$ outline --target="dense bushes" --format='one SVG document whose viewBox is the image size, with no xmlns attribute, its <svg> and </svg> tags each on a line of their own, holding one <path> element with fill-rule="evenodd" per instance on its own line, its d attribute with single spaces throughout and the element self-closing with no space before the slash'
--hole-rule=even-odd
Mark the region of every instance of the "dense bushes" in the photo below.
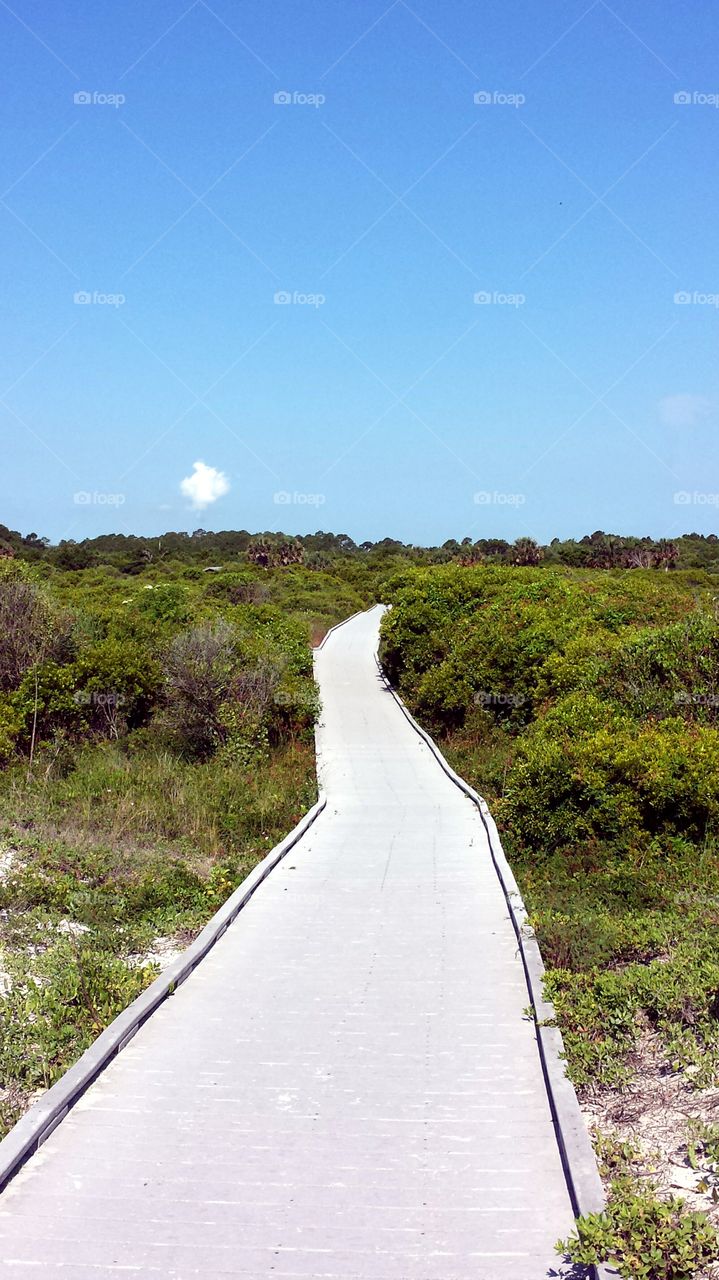
<svg viewBox="0 0 719 1280">
<path fill-rule="evenodd" d="M 627 628 L 622 634 L 609 634 L 604 631 L 582 632 L 563 647 L 558 647 L 544 664 L 539 689 L 540 697 L 547 698 L 578 689 L 596 692 L 606 699 L 621 705 L 636 719 L 675 717 L 711 724 L 719 723 L 719 630 L 713 612 L 703 611 L 689 615 L 680 622 L 665 626 Z"/>
<path fill-rule="evenodd" d="M 208 586 L 190 575 L 186 581 L 138 581 L 133 587 L 95 573 L 89 581 L 63 583 L 63 609 L 56 603 L 52 585 L 40 587 L 22 566 L 11 565 L 0 581 L 0 717 L 0 762 L 19 754 L 57 753 L 61 744 L 120 737 L 147 724 L 159 743 L 191 758 L 206 759 L 218 748 L 233 749 L 237 758 L 258 757 L 283 740 L 308 736 L 316 711 L 307 628 L 301 614 L 269 604 L 237 599 L 233 574 L 226 590 L 221 576 Z"/>
<path fill-rule="evenodd" d="M 43 660 L 67 657 L 72 650 L 72 640 L 69 621 L 32 580 L 24 565 L 0 562 L 0 694 L 14 690 L 28 671 Z"/>
<path fill-rule="evenodd" d="M 224 620 L 205 623 L 178 634 L 171 643 L 164 660 L 165 686 L 162 720 L 179 749 L 191 757 L 205 758 L 220 747 L 237 759 L 266 754 L 267 748 L 298 732 L 306 731 L 312 724 L 318 707 L 310 676 L 307 648 L 288 628 L 278 628 L 273 618 L 260 637 L 244 635 Z"/>
<path fill-rule="evenodd" d="M 680 575 L 661 579 L 649 574 L 572 575 L 548 570 L 461 569 L 454 566 L 430 571 L 418 571 L 387 584 L 394 607 L 383 625 L 383 662 L 390 678 L 407 692 L 420 714 L 437 731 L 460 727 L 473 704 L 487 709 L 495 720 L 521 725 L 531 722 L 549 695 L 592 686 L 606 655 L 612 653 L 628 629 L 641 622 L 643 627 L 675 622 L 691 614 L 694 596 Z"/>
<path fill-rule="evenodd" d="M 558 701 L 527 729 L 517 744 L 498 813 L 511 831 L 518 850 L 551 852 L 591 841 L 611 841 L 615 851 L 646 848 L 656 836 L 679 836 L 700 841 L 719 834 L 719 736 L 715 730 L 676 719 L 637 721 L 625 711 L 589 692 L 575 692 Z"/>
<path fill-rule="evenodd" d="M 719 734 L 715 726 L 719 697 L 719 626 L 712 613 L 702 609 L 702 592 L 674 577 L 647 580 L 647 575 L 564 575 L 548 571 L 459 570 L 422 571 L 393 593 L 393 609 L 383 624 L 382 657 L 388 671 L 422 719 L 438 733 L 458 732 L 484 743 L 496 742 L 498 729 L 504 731 L 506 774 L 499 811 L 517 851 L 529 850 L 536 859 L 586 843 L 610 841 L 615 852 L 649 846 L 655 838 L 715 839 L 719 820 Z"/>
<path fill-rule="evenodd" d="M 207 757 L 225 740 L 229 731 L 227 705 L 240 691 L 235 684 L 241 677 L 241 668 L 238 661 L 236 632 L 229 624 L 220 620 L 214 623 L 206 623 L 179 634 L 171 641 L 165 661 L 166 691 L 166 721 L 174 732 L 179 746 L 192 755 Z M 245 694 L 249 677 L 245 674 Z"/>
</svg>

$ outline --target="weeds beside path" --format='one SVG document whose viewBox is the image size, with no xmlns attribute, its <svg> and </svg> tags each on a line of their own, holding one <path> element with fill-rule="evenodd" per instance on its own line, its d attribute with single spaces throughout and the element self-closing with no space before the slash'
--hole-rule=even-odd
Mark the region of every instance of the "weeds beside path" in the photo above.
<svg viewBox="0 0 719 1280">
<path fill-rule="evenodd" d="M 68 776 L 27 782 L 23 770 L 0 777 L 2 872 L 0 879 L 0 1027 L 1 1120 L 6 1132 L 36 1093 L 50 1086 L 120 1011 L 152 980 L 176 949 L 186 945 L 258 861 L 287 833 L 316 798 L 314 756 L 310 745 L 286 746 L 260 768 L 238 766 L 214 759 L 200 765 L 149 752 L 128 756 L 116 745 L 107 743 L 84 749 Z"/>
</svg>

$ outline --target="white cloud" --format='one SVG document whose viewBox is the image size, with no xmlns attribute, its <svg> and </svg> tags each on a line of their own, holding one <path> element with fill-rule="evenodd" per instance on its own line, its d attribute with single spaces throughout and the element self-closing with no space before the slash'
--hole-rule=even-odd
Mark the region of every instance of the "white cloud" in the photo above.
<svg viewBox="0 0 719 1280">
<path fill-rule="evenodd" d="M 193 465 L 193 473 L 181 480 L 180 489 L 182 495 L 190 499 L 195 509 L 201 510 L 229 492 L 230 484 L 225 474 L 214 467 L 208 466 L 202 461 L 196 461 Z"/>
<path fill-rule="evenodd" d="M 659 401 L 659 412 L 661 420 L 666 426 L 680 428 L 694 426 L 709 415 L 714 407 L 711 401 L 702 395 L 685 393 L 669 396 Z"/>
</svg>

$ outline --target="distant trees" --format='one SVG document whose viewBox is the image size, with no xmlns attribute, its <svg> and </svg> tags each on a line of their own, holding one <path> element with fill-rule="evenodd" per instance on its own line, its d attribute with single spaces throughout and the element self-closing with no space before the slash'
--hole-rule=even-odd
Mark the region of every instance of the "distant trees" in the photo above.
<svg viewBox="0 0 719 1280">
<path fill-rule="evenodd" d="M 199 528 L 190 533 L 172 530 L 156 538 L 111 533 L 78 542 L 64 540 L 55 547 L 33 532 L 25 537 L 0 524 L 0 557 L 33 561 L 45 560 L 61 569 L 79 570 L 108 565 L 131 577 L 140 573 L 148 565 L 162 561 L 209 565 L 250 564 L 267 570 L 302 564 L 319 572 L 353 560 L 363 569 L 406 564 L 439 564 L 453 560 L 461 564 L 564 565 L 575 568 L 616 569 L 652 569 L 697 568 L 719 573 L 719 535 L 690 533 L 673 540 L 612 534 L 599 529 L 579 539 L 553 539 L 544 547 L 535 539 L 524 535 L 512 543 L 502 538 L 448 538 L 442 545 L 423 547 L 388 538 L 357 543 L 348 535 L 319 530 L 310 534 L 294 535 L 273 531 L 228 530 L 215 532 Z"/>
<path fill-rule="evenodd" d="M 483 563 L 487 561 L 487 557 L 480 544 L 476 544 L 466 547 L 462 546 L 461 553 L 458 558 L 460 564 L 465 567 L 471 567 Z"/>
<path fill-rule="evenodd" d="M 521 537 L 516 540 L 512 549 L 513 557 L 513 561 L 514 565 L 531 566 L 536 565 L 540 563 L 543 557 L 543 549 L 537 544 L 535 540 L 529 537 Z"/>
<path fill-rule="evenodd" d="M 252 563 L 266 569 L 293 564 L 301 564 L 304 559 L 304 549 L 300 539 L 272 541 L 268 539 L 259 539 L 250 543 L 246 553 L 247 559 Z"/>
<path fill-rule="evenodd" d="M 501 539 L 484 539 L 472 544 L 469 539 L 464 539 L 457 551 L 456 557 L 459 563 L 465 566 L 472 566 L 484 563 L 502 563 L 520 566 L 533 566 L 539 564 L 543 558 L 544 551 L 535 540 L 529 537 L 520 537 L 513 544 Z M 450 544 L 445 543 L 442 550 L 449 549 Z"/>
<path fill-rule="evenodd" d="M 585 562 L 587 567 L 604 569 L 617 568 L 662 568 L 667 569 L 676 567 L 679 552 L 675 544 L 665 539 L 654 542 L 649 539 L 622 539 L 603 534 L 591 543 L 590 550 Z"/>
<path fill-rule="evenodd" d="M 77 543 L 72 540 L 63 540 L 55 552 L 54 561 L 59 568 L 71 570 L 79 570 L 88 568 L 94 561 L 94 555 L 87 542 Z"/>
<path fill-rule="evenodd" d="M 679 553 L 676 544 L 665 539 L 660 539 L 656 546 L 655 555 L 655 562 L 658 567 L 662 567 L 667 571 L 676 567 L 678 561 Z"/>
</svg>

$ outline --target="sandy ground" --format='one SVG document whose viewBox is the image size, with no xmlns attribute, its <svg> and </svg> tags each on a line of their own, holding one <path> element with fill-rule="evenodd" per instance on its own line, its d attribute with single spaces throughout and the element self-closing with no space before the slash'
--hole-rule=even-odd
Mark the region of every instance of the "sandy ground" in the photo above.
<svg viewBox="0 0 719 1280">
<path fill-rule="evenodd" d="M 187 944 L 173 937 L 156 937 L 150 949 L 143 953 L 132 953 L 127 958 L 127 964 L 133 967 L 139 967 L 151 964 L 156 964 L 162 972 L 181 955 Z"/>
</svg>

